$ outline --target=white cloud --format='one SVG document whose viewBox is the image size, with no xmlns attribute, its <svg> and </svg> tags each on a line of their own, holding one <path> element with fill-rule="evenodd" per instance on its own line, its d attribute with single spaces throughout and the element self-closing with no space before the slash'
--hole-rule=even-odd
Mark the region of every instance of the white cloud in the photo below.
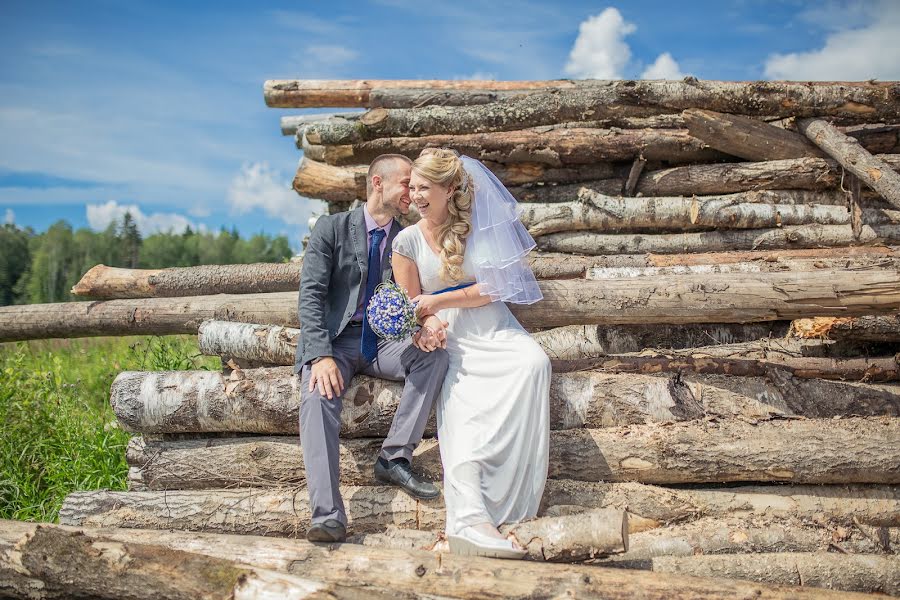
<svg viewBox="0 0 900 600">
<path fill-rule="evenodd" d="M 358 52 L 344 46 L 336 45 L 311 45 L 306 48 L 306 54 L 317 63 L 333 66 L 339 66 L 351 62 L 359 56 Z"/>
<path fill-rule="evenodd" d="M 480 71 L 476 71 L 470 74 L 460 76 L 456 76 L 452 79 L 459 80 L 484 80 L 488 81 L 497 80 L 497 76 L 495 73 Z"/>
<path fill-rule="evenodd" d="M 769 55 L 765 65 L 765 76 L 771 79 L 786 80 L 865 80 L 873 78 L 885 80 L 900 79 L 900 3 L 892 2 L 877 3 L 879 10 L 868 11 L 868 24 L 857 28 L 845 27 L 828 35 L 822 48 L 805 52 Z"/>
<path fill-rule="evenodd" d="M 189 227 L 195 230 L 204 231 L 204 226 L 198 226 L 183 215 L 175 213 L 152 213 L 148 215 L 144 214 L 136 204 L 122 205 L 114 201 L 109 201 L 102 204 L 88 204 L 86 208 L 88 224 L 95 230 L 104 230 L 112 221 L 120 222 L 125 213 L 130 213 L 142 237 L 159 232 L 172 232 L 181 233 Z"/>
<path fill-rule="evenodd" d="M 631 57 L 631 51 L 624 38 L 636 30 L 636 26 L 625 21 L 618 9 L 610 7 L 598 15 L 592 16 L 580 24 L 578 36 L 571 51 L 565 72 L 577 78 L 618 79 L 623 78 L 623 71 Z"/>
<path fill-rule="evenodd" d="M 641 79 L 664 79 L 671 80 L 684 78 L 686 74 L 681 71 L 679 66 L 670 53 L 666 52 L 659 55 L 654 63 L 647 67 L 641 75 Z"/>
<path fill-rule="evenodd" d="M 253 210 L 261 209 L 269 216 L 280 219 L 287 224 L 305 226 L 310 216 L 315 212 L 324 212 L 324 203 L 300 197 L 293 190 L 287 180 L 282 179 L 280 173 L 272 169 L 263 161 L 244 165 L 232 181 L 227 194 L 232 211 L 238 214 L 245 214 Z"/>
<path fill-rule="evenodd" d="M 15 214 L 13 210 L 8 208 L 5 212 L 5 218 L 4 220 L 5 224 L 14 224 L 15 222 Z"/>
</svg>

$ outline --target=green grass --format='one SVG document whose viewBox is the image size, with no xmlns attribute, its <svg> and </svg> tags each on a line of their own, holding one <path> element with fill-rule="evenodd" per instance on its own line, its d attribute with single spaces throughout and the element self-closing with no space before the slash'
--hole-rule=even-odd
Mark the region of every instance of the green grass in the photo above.
<svg viewBox="0 0 900 600">
<path fill-rule="evenodd" d="M 0 345 L 0 518 L 36 521 L 55 521 L 64 497 L 74 490 L 125 489 L 127 470 L 125 450 L 130 435 L 119 428 L 109 404 L 109 387 L 117 374 L 125 370 L 164 370 L 218 368 L 218 360 L 200 356 L 195 338 L 190 336 L 101 339 L 55 340 Z"/>
</svg>

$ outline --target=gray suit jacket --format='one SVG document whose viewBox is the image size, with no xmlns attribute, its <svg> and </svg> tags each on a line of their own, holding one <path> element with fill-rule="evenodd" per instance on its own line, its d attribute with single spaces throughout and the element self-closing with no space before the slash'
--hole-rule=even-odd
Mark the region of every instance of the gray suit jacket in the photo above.
<svg viewBox="0 0 900 600">
<path fill-rule="evenodd" d="M 319 356 L 332 356 L 332 342 L 347 326 L 365 292 L 365 283 L 368 273 L 368 253 L 366 224 L 362 207 L 349 212 L 344 212 L 319 218 L 311 234 L 303 260 L 298 307 L 301 333 L 297 349 L 294 371 L 298 373 L 303 365 Z M 395 219 L 390 227 L 382 260 L 381 282 L 392 279 L 390 259 L 392 242 L 402 227 Z"/>
</svg>

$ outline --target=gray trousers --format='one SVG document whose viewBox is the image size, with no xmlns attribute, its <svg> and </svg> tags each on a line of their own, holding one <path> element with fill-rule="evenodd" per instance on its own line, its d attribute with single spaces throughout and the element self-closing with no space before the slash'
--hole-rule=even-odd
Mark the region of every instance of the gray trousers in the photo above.
<svg viewBox="0 0 900 600">
<path fill-rule="evenodd" d="M 332 342 L 333 356 L 347 386 L 355 374 L 360 373 L 386 379 L 405 382 L 400 403 L 379 455 L 388 460 L 402 457 L 411 461 L 413 451 L 421 440 L 434 401 L 440 392 L 448 367 L 448 353 L 441 349 L 425 353 L 412 345 L 410 340 L 403 342 L 379 340 L 377 358 L 370 364 L 366 363 L 360 352 L 361 326 L 349 326 Z M 300 434 L 313 524 L 334 518 L 346 525 L 347 518 L 339 487 L 339 434 L 341 422 L 342 398 L 338 396 L 331 400 L 319 393 L 318 388 L 308 392 L 311 366 L 306 363 L 301 370 Z"/>
</svg>

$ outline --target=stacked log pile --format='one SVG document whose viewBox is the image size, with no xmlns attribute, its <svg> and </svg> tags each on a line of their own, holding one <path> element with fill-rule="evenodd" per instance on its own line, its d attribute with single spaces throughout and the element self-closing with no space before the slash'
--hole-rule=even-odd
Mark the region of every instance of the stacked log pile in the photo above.
<svg viewBox="0 0 900 600">
<path fill-rule="evenodd" d="M 121 426 L 135 434 L 127 449 L 129 492 L 81 491 L 66 498 L 59 531 L 23 529 L 0 540 L 21 549 L 14 565 L 0 563 L 0 589 L 19 589 L 52 570 L 40 553 L 50 543 L 90 557 L 98 545 L 149 561 L 180 552 L 197 561 L 236 561 L 253 567 L 247 581 L 277 582 L 276 571 L 338 598 L 361 586 L 367 593 L 436 597 L 616 596 L 615 586 L 638 586 L 649 598 L 804 597 L 798 585 L 900 595 L 900 354 L 900 83 L 732 83 L 689 80 L 678 82 L 571 82 L 276 81 L 265 84 L 269 106 L 362 108 L 366 111 L 283 118 L 282 127 L 304 152 L 293 185 L 300 194 L 325 200 L 334 213 L 363 198 L 366 162 L 385 151 L 414 157 L 424 147 L 447 146 L 484 161 L 520 200 L 523 221 L 539 244 L 530 259 L 546 299 L 536 305 L 511 308 L 552 360 L 550 474 L 538 519 L 506 529 L 529 549 L 528 565 L 446 555 L 442 500 L 417 501 L 396 490 L 373 485 L 370 468 L 398 404 L 401 384 L 358 375 L 344 394 L 341 437 L 341 484 L 351 523 L 351 543 L 327 550 L 301 541 L 310 520 L 298 432 L 299 389 L 291 367 L 300 334 L 296 312 L 300 264 L 211 266 L 148 271 L 95 267 L 72 291 L 96 301 L 0 309 L 0 341 L 60 336 L 198 333 L 202 353 L 222 357 L 223 371 L 125 372 L 112 385 L 111 402 Z M 433 419 L 414 458 L 414 468 L 440 482 L 441 466 Z"/>
</svg>

